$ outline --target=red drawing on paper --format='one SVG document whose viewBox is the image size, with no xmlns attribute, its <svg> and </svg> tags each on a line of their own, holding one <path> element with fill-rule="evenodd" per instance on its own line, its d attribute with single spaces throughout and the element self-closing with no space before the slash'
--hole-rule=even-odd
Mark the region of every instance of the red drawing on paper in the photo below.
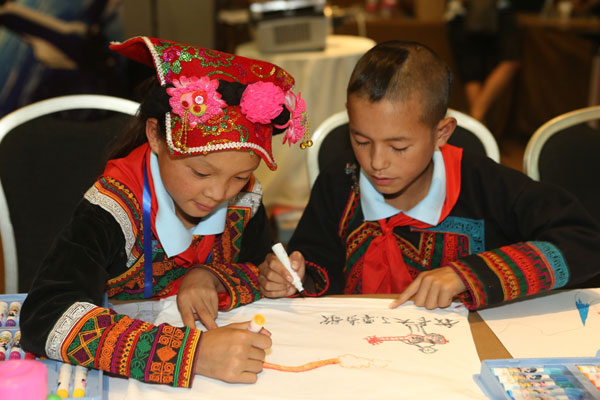
<svg viewBox="0 0 600 400">
<path fill-rule="evenodd" d="M 370 344 L 377 345 L 387 341 L 401 341 L 407 344 L 414 345 L 423 353 L 433 353 L 438 350 L 432 346 L 440 344 L 445 344 L 449 342 L 443 335 L 435 333 L 430 334 L 412 334 L 401 336 L 385 336 L 387 337 L 369 336 L 364 339 Z"/>
<path fill-rule="evenodd" d="M 373 367 L 378 368 L 386 367 L 389 362 L 382 360 L 377 360 L 360 357 L 349 354 L 345 354 L 338 357 L 329 359 L 311 362 L 297 366 L 287 366 L 266 362 L 263 364 L 263 368 L 287 372 L 306 372 L 324 366 L 336 364 L 344 368 L 369 368 Z"/>
<path fill-rule="evenodd" d="M 438 350 L 434 346 L 448 343 L 448 340 L 443 335 L 436 333 L 429 333 L 425 331 L 425 327 L 428 321 L 421 319 L 415 322 L 408 320 L 403 324 L 408 327 L 410 331 L 410 334 L 401 336 L 384 336 L 386 337 L 370 336 L 363 338 L 370 344 L 377 345 L 387 341 L 400 341 L 407 344 L 416 346 L 421 352 L 428 354 L 434 353 Z"/>
</svg>

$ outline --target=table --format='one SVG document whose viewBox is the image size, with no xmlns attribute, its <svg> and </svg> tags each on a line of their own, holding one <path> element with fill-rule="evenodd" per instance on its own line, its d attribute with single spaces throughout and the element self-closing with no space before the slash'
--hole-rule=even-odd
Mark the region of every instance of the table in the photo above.
<svg viewBox="0 0 600 400">
<path fill-rule="evenodd" d="M 499 359 L 512 358 L 511 356 L 486 323 L 482 319 L 477 312 L 470 312 L 468 318 L 469 323 L 475 344 L 480 360 L 489 359 Z M 109 377 L 109 400 L 123 400 L 126 396 L 128 388 L 128 380 L 123 378 L 115 377 Z M 387 298 L 391 299 L 396 297 L 388 294 L 370 294 L 368 295 L 336 295 L 331 297 L 355 297 L 378 298 Z M 122 304 L 127 303 L 122 301 L 110 301 L 115 304 Z"/>
<path fill-rule="evenodd" d="M 327 38 L 325 51 L 263 53 L 259 51 L 255 42 L 250 42 L 239 45 L 236 50 L 236 54 L 247 57 L 269 61 L 283 68 L 296 79 L 295 92 L 300 92 L 307 105 L 311 132 L 329 116 L 345 108 L 347 82 L 357 61 L 368 49 L 375 45 L 374 40 L 357 36 L 331 35 Z M 303 208 L 308 201 L 310 190 L 306 168 L 306 154 L 296 144 L 291 147 L 282 144 L 282 139 L 276 137 L 273 141 L 273 154 L 278 165 L 278 170 L 274 174 L 263 163 L 255 173 L 263 187 L 264 196 L 263 201 L 267 208 L 276 205 L 282 205 Z"/>
</svg>

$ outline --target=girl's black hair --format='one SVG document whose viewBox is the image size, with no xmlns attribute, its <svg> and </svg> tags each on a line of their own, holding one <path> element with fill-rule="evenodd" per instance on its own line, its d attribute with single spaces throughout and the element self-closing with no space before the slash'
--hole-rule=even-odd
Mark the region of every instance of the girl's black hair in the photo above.
<svg viewBox="0 0 600 400">
<path fill-rule="evenodd" d="M 136 90 L 138 96 L 135 97 L 141 98 L 140 106 L 136 116 L 126 128 L 125 132 L 121 136 L 115 143 L 109 151 L 107 160 L 125 157 L 133 150 L 147 141 L 146 132 L 146 119 L 155 117 L 158 121 L 158 130 L 164 138 L 167 135 L 164 128 L 165 124 L 165 114 L 171 109 L 169 103 L 169 97 L 166 92 L 166 88 L 161 86 L 155 76 L 154 76 L 142 82 Z"/>
<path fill-rule="evenodd" d="M 166 87 L 161 86 L 157 78 L 154 76 L 142 82 L 137 90 L 142 98 L 138 112 L 119 140 L 115 143 L 109 151 L 107 160 L 124 157 L 137 147 L 147 142 L 146 131 L 146 119 L 155 117 L 158 121 L 158 128 L 162 138 L 166 137 L 165 124 L 165 114 L 172 110 L 169 101 L 169 96 L 166 92 Z M 247 85 L 236 82 L 231 82 L 220 80 L 217 90 L 221 95 L 221 97 L 227 104 L 231 106 L 240 104 L 241 97 Z M 290 113 L 284 106 L 282 112 L 270 122 L 273 126 L 273 135 L 281 134 L 285 129 L 276 128 L 275 125 L 283 125 L 290 119 Z"/>
</svg>

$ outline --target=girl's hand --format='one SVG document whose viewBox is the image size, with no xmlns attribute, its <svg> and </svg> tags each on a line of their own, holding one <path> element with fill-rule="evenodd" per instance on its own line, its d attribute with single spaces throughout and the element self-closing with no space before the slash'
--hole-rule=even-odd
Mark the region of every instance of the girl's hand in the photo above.
<svg viewBox="0 0 600 400">
<path fill-rule="evenodd" d="M 198 347 L 195 368 L 195 373 L 233 383 L 253 383 L 257 381 L 257 374 L 262 371 L 266 353 L 265 350 L 271 347 L 272 343 L 270 336 L 262 333 L 253 333 L 248 330 L 249 322 L 231 324 L 220 328 L 207 331 L 203 333 Z"/>
<path fill-rule="evenodd" d="M 298 291 L 292 284 L 293 278 L 277 258 L 274 254 L 268 254 L 264 262 L 259 265 L 259 282 L 261 291 L 264 296 L 274 298 L 289 296 L 294 294 Z M 296 251 L 289 256 L 292 267 L 297 273 L 301 280 L 304 281 L 305 269 L 305 264 L 303 255 L 300 252 Z"/>
<path fill-rule="evenodd" d="M 447 307 L 451 304 L 454 297 L 467 289 L 459 275 L 450 267 L 442 267 L 429 271 L 421 272 L 414 281 L 410 283 L 397 299 L 390 304 L 390 308 L 395 308 L 402 304 L 414 296 L 413 301 L 416 306 L 423 307 L 430 309 Z"/>
<path fill-rule="evenodd" d="M 225 288 L 219 280 L 217 276 L 210 271 L 202 268 L 193 268 L 188 271 L 182 280 L 177 297 L 177 305 L 185 326 L 192 328 L 196 327 L 195 323 L 196 319 L 200 320 L 208 330 L 217 328 L 216 319 L 218 311 L 218 292 L 224 292 Z"/>
</svg>

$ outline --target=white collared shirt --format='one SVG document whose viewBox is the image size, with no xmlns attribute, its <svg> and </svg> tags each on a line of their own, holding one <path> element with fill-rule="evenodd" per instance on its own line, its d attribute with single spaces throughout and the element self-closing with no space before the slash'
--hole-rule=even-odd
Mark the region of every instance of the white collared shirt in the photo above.
<svg viewBox="0 0 600 400">
<path fill-rule="evenodd" d="M 187 250 L 191 243 L 194 235 L 205 235 L 218 234 L 224 231 L 227 212 L 228 201 L 221 203 L 205 217 L 194 227 L 187 229 L 175 214 L 175 208 L 173 200 L 165 188 L 161 179 L 157 156 L 151 151 L 150 165 L 151 173 L 154 185 L 154 192 L 157 199 L 158 209 L 155 221 L 157 236 L 167 256 L 172 257 L 182 253 Z"/>
<path fill-rule="evenodd" d="M 361 169 L 359 181 L 361 197 L 360 195 L 361 208 L 366 221 L 374 221 L 390 217 L 402 212 L 412 218 L 431 225 L 438 225 L 446 195 L 446 175 L 443 157 L 440 150 L 436 150 L 433 155 L 433 163 L 434 167 L 432 177 L 432 181 L 427 194 L 418 204 L 408 211 L 400 210 L 386 203 L 383 195 L 377 191 L 368 178 Z"/>
</svg>

